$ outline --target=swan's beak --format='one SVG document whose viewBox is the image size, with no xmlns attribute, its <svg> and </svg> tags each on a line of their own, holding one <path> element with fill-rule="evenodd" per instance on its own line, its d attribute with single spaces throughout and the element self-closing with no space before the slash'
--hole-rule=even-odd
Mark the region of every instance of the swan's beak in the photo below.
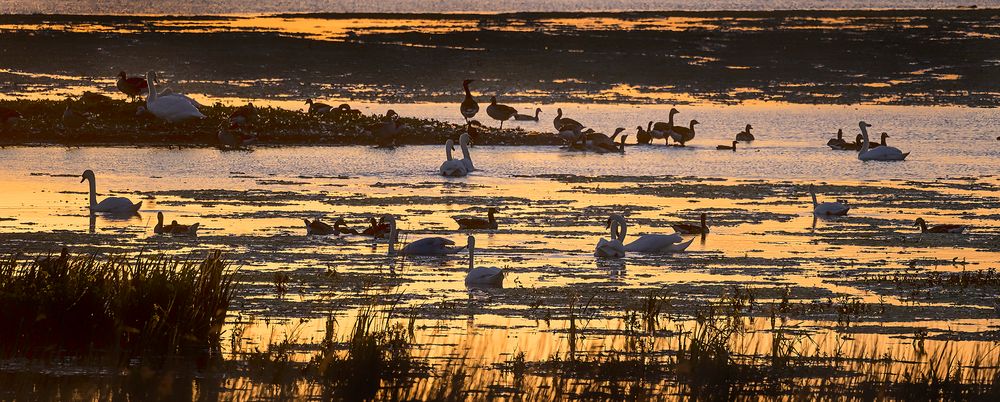
<svg viewBox="0 0 1000 402">
<path fill-rule="evenodd" d="M 86 179 L 86 177 L 85 176 L 81 176 L 81 181 L 80 181 L 81 183 L 85 181 Z"/>
</svg>

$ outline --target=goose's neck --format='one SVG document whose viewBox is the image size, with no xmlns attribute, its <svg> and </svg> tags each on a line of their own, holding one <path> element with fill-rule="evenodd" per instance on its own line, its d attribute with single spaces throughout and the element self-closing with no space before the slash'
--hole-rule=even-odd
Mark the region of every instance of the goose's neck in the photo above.
<svg viewBox="0 0 1000 402">
<path fill-rule="evenodd" d="M 535 114 L 535 120 L 538 120 L 540 112 L 540 109 L 536 109 Z"/>
<path fill-rule="evenodd" d="M 707 228 L 706 220 L 706 216 L 702 214 L 701 219 L 701 227 L 703 231 Z"/>
<path fill-rule="evenodd" d="M 927 231 L 927 226 L 926 222 L 921 221 L 919 224 L 921 228 L 921 232 L 924 233 L 928 232 Z"/>
<path fill-rule="evenodd" d="M 468 83 L 463 83 L 463 87 L 467 98 L 471 98 L 471 93 L 469 88 Z"/>
<path fill-rule="evenodd" d="M 496 222 L 495 217 L 493 210 L 489 210 L 488 213 L 488 222 L 492 224 Z"/>
<path fill-rule="evenodd" d="M 673 126 L 674 122 L 674 115 L 678 112 L 672 111 L 669 114 L 668 124 L 669 126 Z"/>
</svg>

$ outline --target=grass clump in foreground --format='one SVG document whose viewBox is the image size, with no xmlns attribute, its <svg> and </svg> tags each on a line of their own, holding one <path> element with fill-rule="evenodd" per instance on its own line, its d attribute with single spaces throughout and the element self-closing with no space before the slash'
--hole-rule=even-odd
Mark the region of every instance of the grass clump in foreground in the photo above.
<svg viewBox="0 0 1000 402">
<path fill-rule="evenodd" d="M 63 249 L 61 255 L 25 262 L 12 255 L 0 261 L 0 320 L 0 355 L 37 357 L 86 354 L 103 351 L 123 353 L 127 356 L 150 355 L 168 355 L 190 351 L 211 351 L 217 349 L 226 314 L 233 294 L 235 269 L 217 251 L 202 259 L 188 260 L 162 256 L 129 258 L 124 256 L 98 257 L 91 255 L 75 257 Z"/>
</svg>

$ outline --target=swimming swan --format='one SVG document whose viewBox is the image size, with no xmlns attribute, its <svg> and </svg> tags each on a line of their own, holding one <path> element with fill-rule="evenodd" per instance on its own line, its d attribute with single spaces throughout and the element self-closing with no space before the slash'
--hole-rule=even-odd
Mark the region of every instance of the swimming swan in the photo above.
<svg viewBox="0 0 1000 402">
<path fill-rule="evenodd" d="M 192 103 L 190 99 L 185 96 L 178 94 L 170 94 L 165 96 L 161 96 L 156 92 L 154 80 L 155 73 L 151 71 L 147 73 L 147 81 L 149 88 L 146 103 L 146 109 L 156 117 L 171 123 L 176 123 L 188 120 L 206 118 Z"/>
<path fill-rule="evenodd" d="M 472 161 L 471 156 L 469 149 L 469 144 L 471 140 L 471 136 L 467 133 L 463 133 L 460 137 L 459 141 L 463 156 L 462 162 L 465 166 L 468 172 L 472 172 L 476 170 L 474 166 Z"/>
<path fill-rule="evenodd" d="M 602 238 L 598 241 L 594 254 L 595 257 L 612 258 L 621 258 L 625 256 L 625 249 L 621 239 L 617 237 L 619 230 L 618 222 L 609 218 L 604 229 L 611 229 L 610 240 Z"/>
<path fill-rule="evenodd" d="M 678 234 L 674 233 L 669 235 L 655 234 L 649 234 L 641 236 L 636 240 L 624 246 L 626 252 L 660 253 L 669 252 L 682 252 L 692 243 L 694 239 L 684 242 L 682 237 Z M 617 221 L 619 232 L 613 236 L 616 239 L 623 242 L 626 236 L 627 230 L 627 226 L 625 218 L 619 214 L 613 214 L 609 217 L 609 221 Z"/>
<path fill-rule="evenodd" d="M 862 133 L 863 143 L 857 158 L 862 161 L 903 161 L 910 153 L 904 153 L 897 148 L 889 146 L 882 146 L 875 148 L 870 148 L 870 143 L 867 128 L 872 126 L 864 121 L 858 122 Z"/>
<path fill-rule="evenodd" d="M 462 177 L 468 175 L 468 170 L 465 164 L 462 160 L 453 159 L 452 155 L 452 151 L 454 148 L 454 140 L 448 139 L 445 144 L 446 148 L 446 160 L 440 167 L 440 174 L 449 177 Z"/>
<path fill-rule="evenodd" d="M 103 213 L 115 213 L 119 214 L 130 213 L 134 213 L 140 209 L 142 202 L 134 203 L 127 198 L 121 197 L 110 197 L 106 198 L 99 203 L 96 200 L 96 190 L 95 175 L 93 171 L 89 169 L 83 172 L 81 182 L 89 179 L 89 183 L 90 193 L 89 191 L 90 201 L 89 208 L 92 213 L 102 212 Z"/>
<path fill-rule="evenodd" d="M 818 203 L 816 195 L 814 190 L 814 186 L 810 184 L 809 189 L 812 200 L 812 203 L 814 207 L 813 215 L 828 216 L 842 216 L 847 214 L 850 208 L 845 202 L 838 201 L 836 202 L 828 202 Z"/>
<path fill-rule="evenodd" d="M 465 279 L 466 285 L 498 287 L 502 287 L 503 280 L 505 275 L 504 271 L 500 268 L 494 267 L 476 267 L 474 262 L 475 240 L 474 236 L 469 235 L 467 246 L 469 254 L 469 270 Z"/>
<path fill-rule="evenodd" d="M 427 237 L 411 242 L 404 247 L 402 251 L 402 255 L 427 256 L 439 256 L 455 254 L 466 249 L 468 245 L 460 247 L 454 247 L 455 242 L 449 239 L 441 237 Z"/>
</svg>

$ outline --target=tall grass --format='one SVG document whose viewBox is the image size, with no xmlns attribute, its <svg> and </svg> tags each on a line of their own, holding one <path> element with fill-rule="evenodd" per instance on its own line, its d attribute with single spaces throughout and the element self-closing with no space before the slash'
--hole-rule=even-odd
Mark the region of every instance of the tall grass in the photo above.
<svg viewBox="0 0 1000 402">
<path fill-rule="evenodd" d="M 92 255 L 73 257 L 64 248 L 61 256 L 25 261 L 12 254 L 0 262 L 0 346 L 3 356 L 46 356 L 81 355 L 105 351 L 123 352 L 128 356 L 151 354 L 165 356 L 181 352 L 213 350 L 217 348 L 234 287 L 234 269 L 217 251 L 197 260 L 160 256 L 121 256 L 99 257 Z"/>
</svg>

